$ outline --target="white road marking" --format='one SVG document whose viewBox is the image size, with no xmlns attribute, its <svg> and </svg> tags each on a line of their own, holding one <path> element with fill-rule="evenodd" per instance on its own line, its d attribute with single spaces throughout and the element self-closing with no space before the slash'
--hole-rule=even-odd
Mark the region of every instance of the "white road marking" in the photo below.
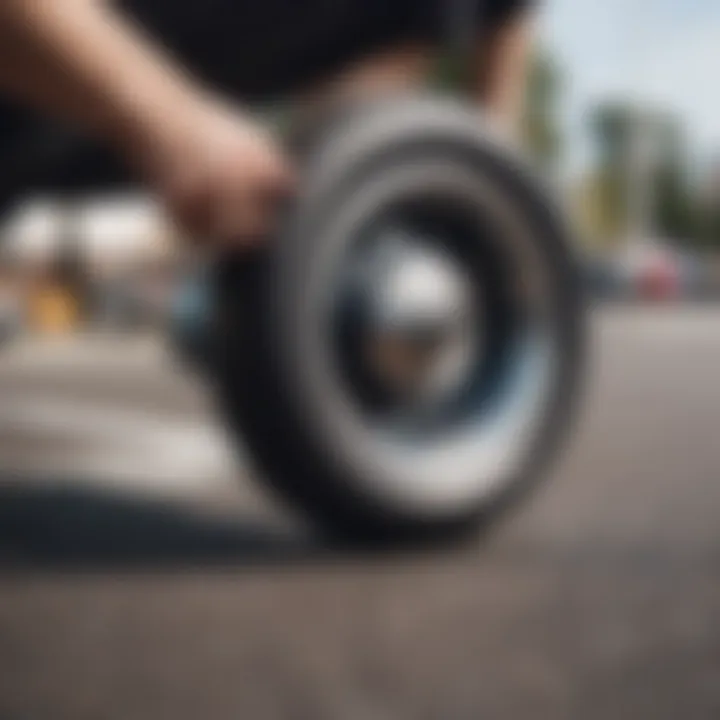
<svg viewBox="0 0 720 720">
<path fill-rule="evenodd" d="M 14 457 L 11 468 L 4 463 L 0 451 L 0 464 L 5 464 L 5 469 L 29 473 L 52 473 L 56 475 L 92 475 L 93 479 L 157 490 L 184 490 L 207 489 L 209 484 L 228 484 L 237 472 L 237 463 L 220 430 L 212 425 L 192 418 L 164 417 L 160 414 L 68 398 L 28 396 L 0 403 L 0 431 L 11 438 L 14 432 L 37 438 L 39 447 L 42 439 L 56 440 L 60 442 L 35 454 L 28 452 L 19 459 Z"/>
<path fill-rule="evenodd" d="M 3 348 L 0 354 L 0 367 L 3 372 L 32 371 L 49 371 L 96 372 L 106 374 L 116 369 L 126 372 L 139 369 L 154 369 L 160 366 L 172 367 L 167 355 L 167 344 L 159 337 L 117 337 L 89 336 L 80 338 L 75 337 L 54 339 L 22 338 Z"/>
</svg>

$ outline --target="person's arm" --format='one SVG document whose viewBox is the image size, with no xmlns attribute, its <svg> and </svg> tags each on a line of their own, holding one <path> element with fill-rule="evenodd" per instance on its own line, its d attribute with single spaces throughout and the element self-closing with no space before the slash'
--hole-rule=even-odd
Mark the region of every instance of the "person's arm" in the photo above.
<svg viewBox="0 0 720 720">
<path fill-rule="evenodd" d="M 98 0 L 0 0 L 0 89 L 43 110 L 63 117 L 119 142 L 140 142 L 168 120 L 165 114 L 170 106 L 177 111 L 176 119 L 186 117 L 190 121 L 197 108 L 198 88 L 145 36 L 105 3 Z"/>
<path fill-rule="evenodd" d="M 534 35 L 534 18 L 531 8 L 524 7 L 491 28 L 483 35 L 478 62 L 477 86 L 479 99 L 491 116 L 512 135 L 517 136 L 520 131 Z"/>
<path fill-rule="evenodd" d="M 260 225 L 255 200 L 281 179 L 282 164 L 270 141 L 251 121 L 216 101 L 134 25 L 102 0 L 0 0 L 0 90 L 41 110 L 68 119 L 111 142 L 148 177 L 191 233 L 230 236 L 251 232 Z"/>
</svg>

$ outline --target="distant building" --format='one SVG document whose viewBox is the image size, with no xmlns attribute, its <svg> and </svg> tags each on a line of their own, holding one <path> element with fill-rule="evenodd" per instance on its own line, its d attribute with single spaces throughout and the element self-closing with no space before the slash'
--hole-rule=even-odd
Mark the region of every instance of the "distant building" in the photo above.
<svg viewBox="0 0 720 720">
<path fill-rule="evenodd" d="M 68 204 L 52 199 L 37 199 L 26 202 L 15 213 L 3 229 L 4 243 L 3 252 L 16 263 L 33 265 L 45 264 L 67 249 L 68 244 L 72 244 L 74 251 L 96 272 L 101 274 L 123 267 L 141 265 L 145 263 L 172 262 L 176 245 L 174 229 L 155 203 L 143 196 L 116 196 L 96 199 L 79 204 Z"/>
</svg>

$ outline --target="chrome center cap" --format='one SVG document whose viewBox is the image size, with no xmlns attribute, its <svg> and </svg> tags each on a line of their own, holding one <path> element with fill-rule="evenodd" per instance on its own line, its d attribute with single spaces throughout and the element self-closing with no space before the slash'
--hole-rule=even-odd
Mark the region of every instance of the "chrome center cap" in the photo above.
<svg viewBox="0 0 720 720">
<path fill-rule="evenodd" d="M 473 287 L 469 273 L 465 273 L 459 262 L 439 245 L 423 238 L 397 231 L 381 237 L 365 263 L 360 283 L 363 325 L 363 363 L 393 395 L 407 406 L 433 405 L 449 394 L 458 390 L 479 354 L 481 309 L 478 305 L 478 294 Z"/>
</svg>

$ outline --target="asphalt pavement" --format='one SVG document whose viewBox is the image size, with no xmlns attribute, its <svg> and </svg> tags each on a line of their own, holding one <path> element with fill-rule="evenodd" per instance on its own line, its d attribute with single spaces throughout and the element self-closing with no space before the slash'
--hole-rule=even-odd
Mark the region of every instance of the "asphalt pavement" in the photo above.
<svg viewBox="0 0 720 720">
<path fill-rule="evenodd" d="M 458 547 L 414 554 L 349 556 L 325 546 L 250 480 L 253 472 L 217 425 L 203 386 L 178 366 L 154 338 L 91 337 L 59 342 L 27 340 L 0 350 L 0 716 L 1 720 L 224 720 L 276 718 L 332 720 L 436 719 L 711 720 L 720 714 L 720 308 L 607 309 L 594 315 L 591 379 L 586 404 L 568 452 L 539 492 L 490 532 Z"/>
</svg>

